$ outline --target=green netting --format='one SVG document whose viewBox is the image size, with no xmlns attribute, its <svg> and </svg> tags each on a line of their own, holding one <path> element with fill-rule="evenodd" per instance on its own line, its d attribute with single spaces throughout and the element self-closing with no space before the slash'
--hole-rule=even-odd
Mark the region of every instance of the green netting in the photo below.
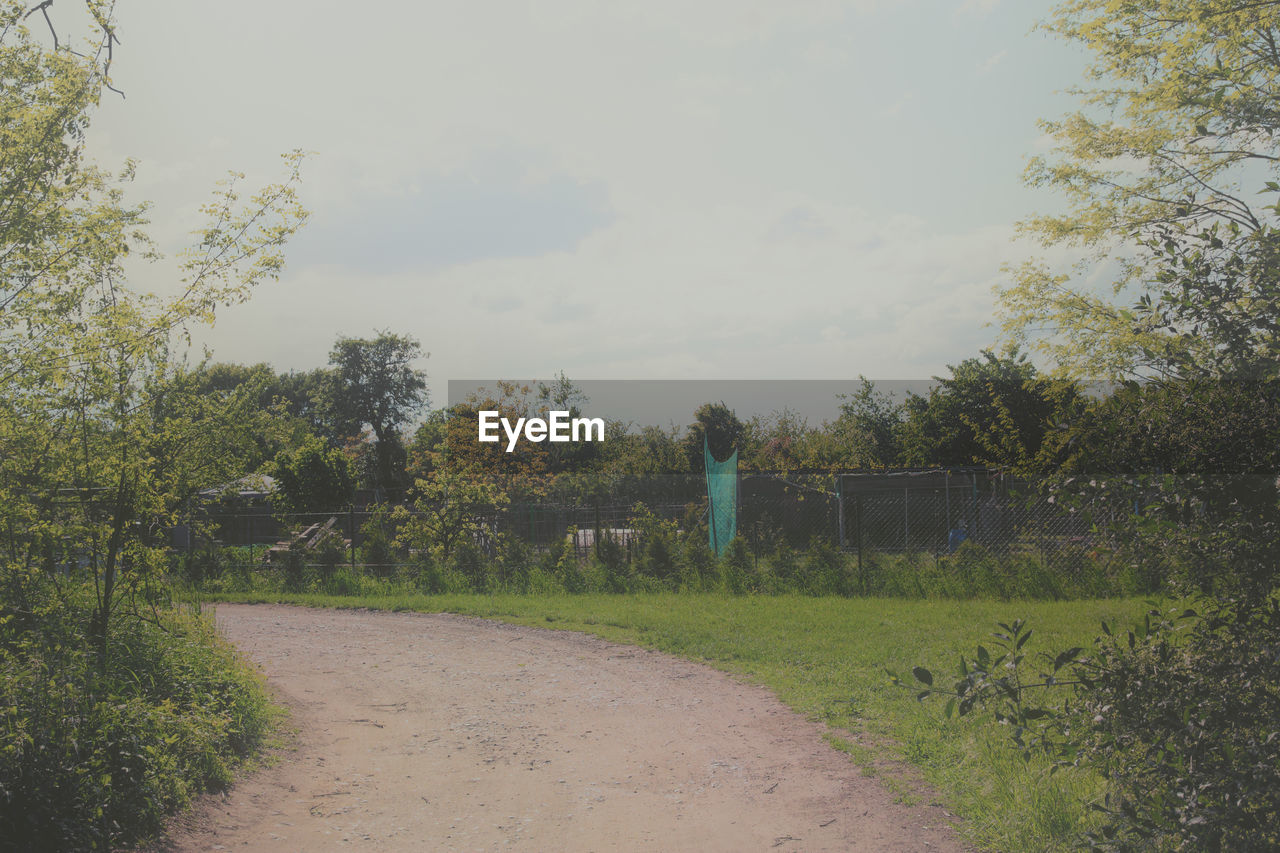
<svg viewBox="0 0 1280 853">
<path fill-rule="evenodd" d="M 737 482 L 737 468 L 738 454 L 736 449 L 728 459 L 722 462 L 716 461 L 711 454 L 707 440 L 704 435 L 704 453 L 708 500 L 709 545 L 717 557 L 721 556 L 736 533 L 738 493 Z"/>
</svg>

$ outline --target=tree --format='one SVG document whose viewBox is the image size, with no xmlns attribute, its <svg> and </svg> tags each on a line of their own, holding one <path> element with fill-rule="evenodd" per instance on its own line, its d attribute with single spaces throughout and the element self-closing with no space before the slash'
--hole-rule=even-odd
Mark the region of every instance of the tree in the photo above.
<svg viewBox="0 0 1280 853">
<path fill-rule="evenodd" d="M 1008 466 L 1023 474 L 1053 470 L 1066 436 L 1055 428 L 1069 420 L 1082 403 L 1078 387 L 1070 382 L 1053 380 L 1040 375 L 1024 354 L 1011 351 L 1002 356 L 986 349 L 979 358 L 970 358 L 950 368 L 951 377 L 934 379 L 939 384 L 925 397 L 911 394 L 906 401 L 906 419 L 901 429 L 902 461 L 908 465 L 977 465 Z"/>
<path fill-rule="evenodd" d="M 535 403 L 530 386 L 499 380 L 493 390 L 481 389 L 448 409 L 439 441 L 440 451 L 429 458 L 436 472 L 448 467 L 451 473 L 475 483 L 488 483 L 512 501 L 523 501 L 542 496 L 547 486 L 551 442 L 518 441 L 509 453 L 504 435 L 496 442 L 478 441 L 479 415 L 480 411 L 495 411 L 511 424 L 535 414 Z"/>
<path fill-rule="evenodd" d="M 180 257 L 182 289 L 174 299 L 162 300 L 135 292 L 126 284 L 123 261 L 133 251 L 152 252 L 145 233 L 146 206 L 126 204 L 123 186 L 133 172 L 129 164 L 117 180 L 85 161 L 83 147 L 90 119 L 110 81 L 108 74 L 115 34 L 106 3 L 86 2 L 96 26 L 97 52 L 86 55 L 59 44 L 44 48 L 24 25 L 28 10 L 11 1 L 0 8 L 0 221 L 0 513 L 6 606 L 22 611 L 24 591 L 38 582 L 52 542 L 70 542 L 87 557 L 97 599 L 89 632 L 101 666 L 106 666 L 108 622 L 119 604 L 121 588 L 137 588 L 159 567 L 158 533 L 172 523 L 197 476 L 212 475 L 231 457 L 215 442 L 197 440 L 204 428 L 235 423 L 225 417 L 243 398 L 201 408 L 165 406 L 165 396 L 177 393 L 169 342 L 196 324 L 212 321 L 216 308 L 244 301 L 256 284 L 276 277 L 283 267 L 283 245 L 307 217 L 295 194 L 302 155 L 287 155 L 288 179 L 244 199 L 234 172 L 203 209 L 209 223 Z"/>
<path fill-rule="evenodd" d="M 767 416 L 755 416 L 745 424 L 743 441 L 745 453 L 740 453 L 740 461 L 747 470 L 784 471 L 804 466 L 806 461 L 805 452 L 813 432 L 808 426 L 807 421 L 794 411 L 785 408 L 772 412 Z"/>
<path fill-rule="evenodd" d="M 495 535 L 493 527 L 497 515 L 509 504 L 506 495 L 493 483 L 472 477 L 460 469 L 445 466 L 434 470 L 429 478 L 416 480 L 411 514 L 405 507 L 397 507 L 395 517 L 400 523 L 399 542 L 407 546 L 423 549 L 435 549 L 437 558 L 447 562 L 457 545 L 466 542 L 473 543 L 480 536 L 492 541 Z"/>
<path fill-rule="evenodd" d="M 722 401 L 717 403 L 704 403 L 694 413 L 695 421 L 689 425 L 683 443 L 690 470 L 695 473 L 701 473 L 704 469 L 704 436 L 714 459 L 725 460 L 736 450 L 741 450 L 746 433 L 746 426 Z"/>
<path fill-rule="evenodd" d="M 398 432 L 426 403 L 426 378 L 424 372 L 413 367 L 413 362 L 425 356 L 419 343 L 412 338 L 382 331 L 373 339 L 339 338 L 331 351 L 329 362 L 333 370 L 328 402 L 335 426 L 344 435 L 357 436 L 366 425 L 371 430 L 376 441 L 375 454 L 376 463 L 375 486 L 379 491 L 404 487 L 403 443 Z"/>
<path fill-rule="evenodd" d="M 288 512 L 296 513 L 311 512 L 331 512 L 351 504 L 354 485 L 350 461 L 342 451 L 331 447 L 319 437 L 308 436 L 299 447 L 283 450 L 268 468 L 268 472 L 275 478 L 278 491 L 276 501 Z"/>
<path fill-rule="evenodd" d="M 1280 442 L 1276 227 L 1280 206 L 1255 203 L 1258 195 L 1280 192 L 1280 4 L 1271 0 L 1067 0 L 1047 28 L 1092 50 L 1094 88 L 1082 91 L 1086 109 L 1045 127 L 1058 140 L 1058 160 L 1034 159 L 1027 172 L 1030 183 L 1064 191 L 1072 205 L 1064 215 L 1035 217 L 1024 225 L 1046 243 L 1082 246 L 1094 262 L 1108 258 L 1117 270 L 1112 297 L 1090 292 L 1039 264 L 1024 266 L 1004 294 L 1006 329 L 1016 337 L 1043 334 L 1038 344 L 1068 372 L 1103 377 L 1159 375 L 1161 381 L 1126 385 L 1082 419 L 1066 472 L 1089 474 L 1056 484 L 1084 508 L 1123 505 L 1121 548 L 1152 553 L 1167 565 L 1175 592 L 1200 592 L 1196 608 L 1173 618 L 1154 609 L 1128 632 L 1103 631 L 1086 654 L 1078 647 L 1048 655 L 1040 678 L 1028 679 L 1023 670 L 1029 633 L 1021 622 L 1002 623 L 996 655 L 979 645 L 975 658 L 962 658 L 954 690 L 937 689 L 931 671 L 918 666 L 913 674 L 931 692 L 953 693 L 947 712 L 991 708 L 1024 759 L 1041 750 L 1063 765 L 1090 764 L 1107 778 L 1106 823 L 1092 845 L 1110 849 L 1275 850 L 1280 797 L 1276 774 L 1280 704 L 1275 701 L 1280 610 L 1276 605 L 1280 528 L 1275 486 Z M 1071 701 L 1041 707 L 1035 697 L 1067 689 Z"/>
<path fill-rule="evenodd" d="M 904 414 L 902 406 L 894 403 L 888 396 L 876 392 L 874 384 L 860 376 L 861 383 L 857 392 L 842 396 L 839 416 L 830 429 L 839 449 L 842 466 L 861 468 L 883 468 L 896 464 L 901 452 L 901 431 Z"/>
<path fill-rule="evenodd" d="M 1169 259 L 1192 259 L 1199 281 L 1211 280 L 1220 263 L 1245 261 L 1256 275 L 1230 278 L 1237 290 L 1223 290 L 1234 329 L 1251 328 L 1250 344 L 1275 353 L 1275 286 L 1270 264 L 1277 207 L 1256 197 L 1280 191 L 1280 61 L 1278 4 L 1248 0 L 1068 0 L 1045 27 L 1093 53 L 1092 88 L 1075 90 L 1085 106 L 1062 120 L 1042 122 L 1057 144 L 1055 158 L 1033 157 L 1026 172 L 1027 183 L 1063 192 L 1071 206 L 1064 214 L 1032 217 L 1022 227 L 1044 243 L 1082 247 L 1090 261 L 1110 260 L 1117 271 L 1112 295 L 1099 294 L 1036 261 L 1014 271 L 1014 283 L 1001 293 L 1006 331 L 1017 341 L 1038 334 L 1037 347 L 1053 356 L 1060 366 L 1079 375 L 1108 378 L 1185 365 L 1222 343 L 1211 335 L 1226 329 L 1195 322 L 1195 313 L 1216 310 L 1213 289 L 1179 287 L 1189 277 L 1173 274 Z M 1173 309 L 1187 299 L 1201 306 L 1187 315 Z"/>
</svg>

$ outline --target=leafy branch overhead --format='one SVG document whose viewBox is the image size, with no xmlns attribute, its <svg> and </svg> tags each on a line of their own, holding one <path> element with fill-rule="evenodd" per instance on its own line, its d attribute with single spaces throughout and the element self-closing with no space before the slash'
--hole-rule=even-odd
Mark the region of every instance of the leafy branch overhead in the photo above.
<svg viewBox="0 0 1280 853">
<path fill-rule="evenodd" d="M 1212 278 L 1206 266 L 1225 245 L 1231 258 L 1266 253 L 1277 219 L 1276 190 L 1280 183 L 1280 57 L 1276 3 L 1235 0 L 1141 0 L 1120 5 L 1103 0 L 1071 0 L 1060 5 L 1044 29 L 1087 49 L 1093 57 L 1089 85 L 1074 90 L 1083 107 L 1064 118 L 1041 122 L 1055 146 L 1053 155 L 1032 157 L 1024 174 L 1027 184 L 1059 192 L 1069 204 L 1065 213 L 1034 216 L 1022 223 L 1023 232 L 1046 245 L 1081 249 L 1085 262 L 1073 272 L 1034 261 L 1009 271 L 1013 283 L 1000 291 L 1005 332 L 1016 341 L 1029 340 L 1074 374 L 1106 379 L 1146 371 L 1179 372 L 1199 356 L 1215 357 L 1226 346 L 1275 353 L 1275 276 L 1240 277 L 1238 294 L 1222 293 L 1212 286 L 1182 288 L 1162 275 L 1170 255 L 1191 261 L 1201 284 Z M 1204 305 L 1223 295 L 1252 338 L 1217 338 L 1188 307 L 1188 300 Z M 1110 294 L 1088 284 L 1090 273 L 1112 280 Z"/>
</svg>

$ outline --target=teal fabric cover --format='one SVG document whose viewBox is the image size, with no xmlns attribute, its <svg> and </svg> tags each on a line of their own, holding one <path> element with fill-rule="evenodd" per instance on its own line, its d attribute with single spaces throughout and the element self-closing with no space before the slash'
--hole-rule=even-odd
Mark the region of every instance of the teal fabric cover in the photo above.
<svg viewBox="0 0 1280 853">
<path fill-rule="evenodd" d="M 709 443 L 704 435 L 704 453 L 708 500 L 709 547 L 719 558 L 736 534 L 738 492 L 737 473 L 738 453 L 736 449 L 726 461 L 719 462 L 714 459 L 709 449 Z"/>
</svg>

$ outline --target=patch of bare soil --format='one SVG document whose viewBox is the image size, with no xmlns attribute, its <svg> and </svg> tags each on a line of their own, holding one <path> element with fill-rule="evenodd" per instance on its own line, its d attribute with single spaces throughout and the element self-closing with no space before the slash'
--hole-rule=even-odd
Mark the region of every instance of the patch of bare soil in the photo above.
<svg viewBox="0 0 1280 853">
<path fill-rule="evenodd" d="M 194 811 L 177 822 L 165 849 L 178 851 L 479 850 L 580 851 L 597 850 L 961 851 L 941 808 L 898 805 L 886 790 L 823 740 L 823 728 L 792 713 L 764 688 L 745 685 L 715 670 L 651 651 L 617 645 L 580 634 L 514 626 L 457 616 L 223 604 L 216 619 L 228 637 L 264 670 L 277 696 L 291 707 L 298 743 L 279 763 L 246 777 L 225 795 L 203 797 Z"/>
</svg>

